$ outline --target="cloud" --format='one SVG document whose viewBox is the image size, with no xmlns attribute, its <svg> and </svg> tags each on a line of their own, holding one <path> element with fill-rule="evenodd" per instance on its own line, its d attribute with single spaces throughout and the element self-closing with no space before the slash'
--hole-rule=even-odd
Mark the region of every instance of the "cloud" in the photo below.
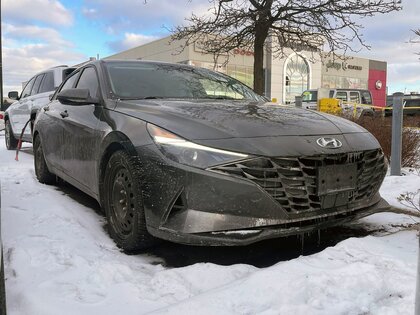
<svg viewBox="0 0 420 315">
<path fill-rule="evenodd" d="M 59 25 L 68 26 L 73 23 L 73 17 L 70 11 L 63 6 L 60 1 L 54 0 L 2 0 L 2 15 L 9 20 L 13 21 L 26 23 L 34 21 L 40 21 L 48 25 Z"/>
<path fill-rule="evenodd" d="M 363 50 L 359 55 L 374 59 L 386 61 L 388 64 L 388 78 L 389 94 L 406 87 L 409 91 L 413 90 L 420 91 L 420 63 L 419 56 L 414 53 L 420 52 L 420 44 L 414 44 L 409 41 L 416 37 L 411 30 L 420 28 L 419 18 L 420 12 L 420 1 L 403 1 L 403 10 L 385 15 L 379 15 L 361 22 L 366 26 L 362 32 L 367 44 L 371 45 L 371 50 Z"/>
<path fill-rule="evenodd" d="M 154 0 L 145 2 L 138 0 L 121 0 L 117 1 L 113 0 L 85 0 L 85 7 L 82 11 L 86 18 L 103 23 L 104 27 L 114 30 L 116 32 L 123 32 L 130 31 L 135 33 L 141 29 L 142 31 L 149 30 L 164 29 L 164 26 L 169 27 L 182 23 L 185 18 L 190 16 L 193 11 L 196 14 L 204 14 L 210 6 L 208 0 L 176 0 L 160 0 L 158 1 Z M 166 34 L 169 32 L 165 30 Z"/>
<path fill-rule="evenodd" d="M 159 39 L 159 37 L 133 33 L 126 33 L 125 32 L 124 37 L 122 40 L 114 41 L 109 43 L 110 48 L 114 50 L 115 51 L 121 51 L 125 50 L 142 45 L 155 40 Z"/>
<path fill-rule="evenodd" d="M 60 34 L 57 30 L 50 28 L 42 27 L 34 25 L 24 25 L 16 26 L 5 22 L 2 26 L 3 34 L 8 37 L 16 41 L 22 40 L 27 41 L 32 41 L 49 42 L 52 44 L 63 46 L 73 46 L 70 42 L 63 40 Z"/>
<path fill-rule="evenodd" d="M 5 96 L 9 90 L 16 90 L 20 91 L 22 88 L 21 83 L 26 81 L 39 72 L 51 67 L 63 64 L 73 65 L 81 62 L 87 59 L 86 55 L 73 51 L 73 44 L 63 39 L 55 29 L 43 27 L 26 25 L 18 26 L 10 24 L 3 24 L 4 33 L 3 44 L 3 72 L 4 92 Z"/>
</svg>

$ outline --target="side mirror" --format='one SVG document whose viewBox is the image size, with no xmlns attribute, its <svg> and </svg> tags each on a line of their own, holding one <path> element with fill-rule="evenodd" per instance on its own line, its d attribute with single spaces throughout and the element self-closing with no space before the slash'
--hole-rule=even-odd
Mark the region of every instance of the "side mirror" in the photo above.
<svg viewBox="0 0 420 315">
<path fill-rule="evenodd" d="M 18 100 L 19 96 L 19 93 L 16 91 L 10 91 L 8 94 L 8 98 L 15 100 Z"/>
<path fill-rule="evenodd" d="M 78 89 L 73 88 L 69 89 L 66 89 L 59 92 L 57 96 L 58 101 L 63 104 L 70 105 L 76 105 L 74 106 L 82 105 L 99 104 L 99 100 L 96 98 L 92 98 L 88 89 Z"/>
</svg>

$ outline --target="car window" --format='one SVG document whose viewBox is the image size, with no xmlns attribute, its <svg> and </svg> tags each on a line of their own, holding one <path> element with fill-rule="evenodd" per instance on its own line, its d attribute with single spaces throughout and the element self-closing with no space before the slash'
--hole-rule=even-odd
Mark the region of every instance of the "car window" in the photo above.
<svg viewBox="0 0 420 315">
<path fill-rule="evenodd" d="M 405 106 L 406 107 L 420 107 L 420 99 L 418 100 L 407 100 Z"/>
<path fill-rule="evenodd" d="M 34 83 L 35 78 L 32 78 L 26 85 L 24 89 L 21 94 L 21 97 L 19 98 L 24 98 L 28 96 L 30 96 L 30 94 L 32 87 Z"/>
<path fill-rule="evenodd" d="M 369 91 L 362 91 L 361 94 L 362 100 L 362 104 L 368 104 L 368 105 L 372 104 L 372 100 L 371 95 Z"/>
<path fill-rule="evenodd" d="M 41 83 L 44 76 L 44 74 L 41 74 L 37 76 L 35 80 L 32 88 L 31 95 L 35 95 L 38 94 L 38 91 Z"/>
<path fill-rule="evenodd" d="M 350 100 L 351 102 L 360 103 L 360 101 L 359 92 L 353 92 L 355 91 L 351 92 L 350 93 Z"/>
<path fill-rule="evenodd" d="M 345 102 L 349 101 L 347 99 L 347 92 L 343 91 L 338 91 L 336 95 L 336 99 L 337 99 L 341 100 Z"/>
<path fill-rule="evenodd" d="M 91 97 L 97 97 L 98 91 L 98 81 L 95 69 L 93 67 L 89 67 L 84 69 L 76 86 L 76 88 L 81 89 L 88 89 Z"/>
<path fill-rule="evenodd" d="M 316 102 L 318 97 L 318 92 L 316 91 L 304 91 L 302 94 L 302 101 L 305 102 Z"/>
<path fill-rule="evenodd" d="M 60 90 L 61 91 L 65 89 L 68 89 L 73 88 L 78 77 L 79 72 L 78 72 L 74 74 L 68 77 L 68 78 L 62 86 Z"/>
<path fill-rule="evenodd" d="M 231 77 L 205 69 L 178 65 L 165 64 L 122 62 L 110 62 L 105 64 L 108 74 L 112 92 L 114 96 L 122 99 L 161 98 L 184 98 L 207 99 L 241 99 L 264 100 L 264 98 L 256 94 L 248 87 Z"/>
<path fill-rule="evenodd" d="M 52 71 L 46 73 L 40 87 L 39 93 L 49 92 L 50 91 L 54 91 L 55 88 L 54 83 L 54 75 Z"/>
</svg>

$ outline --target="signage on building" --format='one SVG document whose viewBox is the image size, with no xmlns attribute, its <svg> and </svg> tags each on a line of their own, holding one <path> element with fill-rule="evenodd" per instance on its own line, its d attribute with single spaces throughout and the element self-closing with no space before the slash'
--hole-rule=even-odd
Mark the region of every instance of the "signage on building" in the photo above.
<svg viewBox="0 0 420 315">
<path fill-rule="evenodd" d="M 375 86 L 377 90 L 380 90 L 381 89 L 383 84 L 381 80 L 377 80 L 375 83 Z"/>
<path fill-rule="evenodd" d="M 361 71 L 363 69 L 362 66 L 348 64 L 345 62 L 336 62 L 329 60 L 326 64 L 327 73 L 329 69 L 334 69 L 338 71 L 340 70 L 344 70 L 344 71 L 348 69 L 353 70 Z"/>
<path fill-rule="evenodd" d="M 248 50 L 236 48 L 236 49 L 233 50 L 233 54 L 236 55 L 237 55 L 254 56 L 254 52 Z"/>
</svg>

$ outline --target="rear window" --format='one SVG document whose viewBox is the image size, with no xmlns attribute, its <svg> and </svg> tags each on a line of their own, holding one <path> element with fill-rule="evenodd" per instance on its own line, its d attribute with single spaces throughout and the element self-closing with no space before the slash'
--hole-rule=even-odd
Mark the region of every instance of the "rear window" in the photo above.
<svg viewBox="0 0 420 315">
<path fill-rule="evenodd" d="M 371 95 L 369 91 L 362 91 L 361 94 L 362 99 L 362 103 L 365 104 L 371 105 L 373 103 L 372 100 Z"/>
<path fill-rule="evenodd" d="M 420 107 L 420 99 L 410 99 L 412 100 L 407 100 L 405 106 L 406 107 Z"/>
<path fill-rule="evenodd" d="M 338 91 L 336 95 L 336 99 L 338 99 L 344 102 L 347 102 L 348 101 L 347 96 L 347 92 L 343 91 Z"/>
<path fill-rule="evenodd" d="M 360 103 L 360 101 L 359 92 L 350 92 L 350 101 L 356 103 Z"/>
<path fill-rule="evenodd" d="M 54 81 L 54 75 L 52 71 L 46 73 L 40 87 L 39 92 L 39 93 L 50 92 L 48 91 L 53 91 L 55 90 Z"/>
</svg>

